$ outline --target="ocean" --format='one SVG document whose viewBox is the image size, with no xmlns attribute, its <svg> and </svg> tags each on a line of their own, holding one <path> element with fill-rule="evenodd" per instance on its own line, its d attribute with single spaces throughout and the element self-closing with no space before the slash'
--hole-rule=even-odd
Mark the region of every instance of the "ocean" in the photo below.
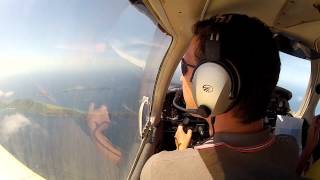
<svg viewBox="0 0 320 180">
<path fill-rule="evenodd" d="M 140 85 L 142 77 L 142 71 L 125 67 L 121 69 L 98 70 L 68 71 L 54 71 L 29 74 L 13 77 L 0 81 L 1 92 L 12 92 L 7 96 L 0 97 L 1 108 L 0 115 L 0 143 L 20 161 L 32 170 L 45 178 L 50 179 L 123 179 L 127 175 L 129 166 L 133 159 L 139 144 L 137 115 L 140 95 Z M 123 158 L 119 164 L 112 163 L 96 146 L 90 135 L 86 122 L 88 108 L 90 103 L 94 103 L 96 108 L 106 105 L 110 114 L 111 122 L 108 129 L 104 131 L 105 136 L 112 142 L 113 146 L 120 150 Z"/>
</svg>

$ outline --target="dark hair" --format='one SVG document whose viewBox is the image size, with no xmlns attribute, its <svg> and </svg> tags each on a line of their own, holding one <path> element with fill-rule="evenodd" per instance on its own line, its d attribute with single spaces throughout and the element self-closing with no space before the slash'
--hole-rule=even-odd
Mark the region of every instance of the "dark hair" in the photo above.
<svg viewBox="0 0 320 180">
<path fill-rule="evenodd" d="M 195 24 L 194 29 L 194 34 L 198 37 L 199 45 L 196 54 L 200 62 L 204 52 L 205 40 L 209 37 L 212 32 L 219 32 L 220 39 L 221 55 L 222 59 L 227 59 L 233 63 L 239 73 L 241 81 L 241 85 L 239 95 L 235 106 L 236 110 L 234 114 L 235 117 L 242 119 L 242 123 L 250 123 L 259 120 L 265 116 L 266 109 L 272 93 L 278 81 L 280 70 L 280 63 L 279 52 L 273 39 L 273 35 L 269 28 L 264 23 L 257 19 L 249 17 L 245 15 L 234 14 L 228 23 L 217 22 L 216 17 L 210 18 L 209 20 L 201 21 Z"/>
</svg>

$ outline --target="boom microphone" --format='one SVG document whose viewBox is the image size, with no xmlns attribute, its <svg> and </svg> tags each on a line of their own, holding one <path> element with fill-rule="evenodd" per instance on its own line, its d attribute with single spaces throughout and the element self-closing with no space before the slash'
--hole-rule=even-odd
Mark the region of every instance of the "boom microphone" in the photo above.
<svg viewBox="0 0 320 180">
<path fill-rule="evenodd" d="M 177 100 L 181 98 L 182 92 L 181 88 L 180 90 L 177 91 L 173 100 L 173 103 L 174 107 L 175 107 L 180 110 L 188 113 L 200 115 L 201 117 L 206 118 L 210 116 L 211 112 L 211 111 L 208 107 L 204 105 L 200 105 L 198 109 L 187 109 L 178 105 L 177 102 Z"/>
</svg>

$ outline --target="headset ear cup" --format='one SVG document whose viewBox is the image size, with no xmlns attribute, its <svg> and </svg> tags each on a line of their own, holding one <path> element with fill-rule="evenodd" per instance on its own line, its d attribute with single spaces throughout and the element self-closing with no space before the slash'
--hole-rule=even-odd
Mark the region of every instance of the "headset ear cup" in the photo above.
<svg viewBox="0 0 320 180">
<path fill-rule="evenodd" d="M 212 62 L 207 62 L 199 65 L 194 71 L 192 78 L 192 90 L 194 99 L 198 107 L 202 105 L 203 106 L 207 106 L 211 111 L 214 116 L 224 113 L 228 110 L 233 103 L 234 99 L 230 98 L 230 95 L 232 87 L 231 77 L 224 67 L 220 63 Z"/>
<path fill-rule="evenodd" d="M 232 85 L 231 94 L 231 98 L 235 99 L 234 102 L 236 103 L 237 100 L 239 95 L 241 85 L 241 81 L 240 76 L 236 68 L 229 60 L 225 59 L 223 64 L 226 70 L 228 71 L 231 78 Z"/>
</svg>

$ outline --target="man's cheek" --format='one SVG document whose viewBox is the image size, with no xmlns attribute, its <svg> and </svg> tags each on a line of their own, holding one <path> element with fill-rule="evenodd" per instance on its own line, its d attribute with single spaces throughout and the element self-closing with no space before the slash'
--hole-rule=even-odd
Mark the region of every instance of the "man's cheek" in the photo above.
<svg viewBox="0 0 320 180">
<path fill-rule="evenodd" d="M 193 108 L 191 109 L 197 108 L 197 107 L 192 95 L 191 84 L 192 83 L 186 83 L 185 86 L 185 94 L 184 92 L 186 104 L 187 108 Z"/>
</svg>

